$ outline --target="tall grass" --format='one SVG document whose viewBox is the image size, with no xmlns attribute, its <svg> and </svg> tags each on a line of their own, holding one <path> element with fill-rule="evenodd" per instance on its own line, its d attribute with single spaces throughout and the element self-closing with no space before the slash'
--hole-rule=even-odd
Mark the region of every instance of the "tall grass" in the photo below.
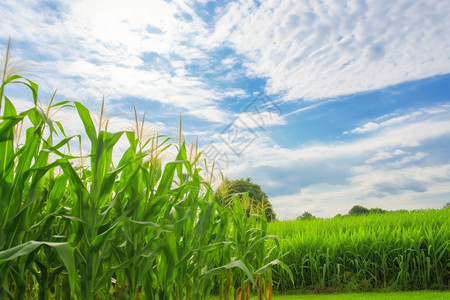
<svg viewBox="0 0 450 300">
<path fill-rule="evenodd" d="M 284 221 L 269 224 L 269 231 L 277 235 L 281 241 L 281 253 L 284 262 L 291 267 L 295 278 L 295 286 L 281 273 L 276 272 L 274 279 L 278 289 L 307 289 L 321 291 L 368 291 L 380 289 L 407 290 L 430 289 L 448 289 L 450 282 L 450 210 L 441 209 L 409 212 L 400 212 L 362 216 L 349 216 L 327 219 Z"/>
<path fill-rule="evenodd" d="M 2 81 L 1 90 L 11 83 L 23 84 L 31 91 L 34 107 L 19 114 L 5 92 L 1 100 L 3 109 L 0 126 L 0 298 L 17 299 L 71 299 L 206 299 L 215 288 L 223 300 L 233 295 L 238 299 L 248 299 L 250 289 L 257 290 L 261 299 L 271 299 L 272 284 L 270 267 L 281 262 L 273 257 L 273 247 L 277 246 L 277 238 L 267 234 L 267 221 L 264 214 L 247 216 L 243 209 L 248 201 L 247 195 L 236 195 L 232 206 L 222 207 L 214 201 L 210 186 L 200 175 L 201 169 L 197 167 L 201 155 L 192 148 L 188 155 L 184 141 L 173 145 L 170 139 L 156 136 L 144 138 L 142 132 L 143 125 L 136 120 L 136 130 L 111 133 L 107 131 L 108 123 L 100 121 L 99 128 L 95 127 L 88 109 L 79 102 L 51 102 L 48 109 L 75 109 L 83 124 L 90 146 L 90 152 L 82 157 L 70 154 L 70 143 L 79 142 L 81 151 L 81 136 L 66 137 L 63 124 L 52 121 L 47 111 L 41 109 L 37 104 L 38 85 L 16 74 Z M 112 154 L 115 146 L 123 136 L 129 144 L 117 165 L 113 164 Z M 18 126 L 26 119 L 30 122 L 23 144 L 17 142 Z M 161 156 L 169 147 L 178 153 L 174 161 L 162 164 Z M 88 164 L 75 164 L 80 159 L 89 160 Z"/>
</svg>

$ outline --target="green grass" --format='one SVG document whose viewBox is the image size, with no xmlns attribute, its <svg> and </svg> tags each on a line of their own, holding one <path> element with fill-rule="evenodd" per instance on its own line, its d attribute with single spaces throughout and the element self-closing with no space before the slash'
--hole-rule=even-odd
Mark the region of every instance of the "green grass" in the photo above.
<svg viewBox="0 0 450 300">
<path fill-rule="evenodd" d="M 302 295 L 273 295 L 273 300 L 294 300 L 298 299 L 300 300 L 304 299 L 323 300 L 333 300 L 337 299 L 348 300 L 369 300 L 373 299 L 400 300 L 446 300 L 450 298 L 450 292 L 428 291 L 417 291 L 415 292 L 405 292 L 383 293 L 352 293 L 340 294 L 318 295 L 314 294 Z M 211 297 L 211 300 L 220 299 L 217 297 Z M 249 299 L 258 299 L 254 296 Z"/>
<path fill-rule="evenodd" d="M 437 289 L 444 290 L 448 289 L 450 280 L 449 264 L 450 250 L 450 209 L 441 209 L 356 216 L 337 217 L 330 219 L 282 221 L 269 224 L 269 231 L 280 238 L 283 261 L 290 266 L 294 274 L 295 283 L 294 287 L 282 272 L 276 272 L 274 279 L 277 289 L 282 290 L 296 289 L 323 292 L 367 292 L 385 289 L 398 290 Z"/>
<path fill-rule="evenodd" d="M 418 292 L 405 292 L 383 293 L 349 293 L 343 294 L 321 295 L 302 295 L 280 296 L 274 296 L 273 299 L 280 300 L 309 299 L 320 300 L 333 300 L 338 299 L 347 300 L 385 299 L 398 300 L 438 300 L 440 299 L 445 300 L 449 298 L 450 294 L 449 292 L 427 291 L 420 291 Z"/>
</svg>

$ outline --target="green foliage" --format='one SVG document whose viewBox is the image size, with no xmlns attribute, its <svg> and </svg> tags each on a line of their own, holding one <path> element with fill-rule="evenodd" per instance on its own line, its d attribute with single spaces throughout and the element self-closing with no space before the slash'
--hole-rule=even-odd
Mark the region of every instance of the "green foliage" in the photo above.
<svg viewBox="0 0 450 300">
<path fill-rule="evenodd" d="M 400 290 L 435 289 L 447 290 L 450 278 L 449 270 L 450 244 L 450 211 L 446 209 L 405 212 L 391 212 L 383 214 L 369 214 L 362 216 L 347 216 L 328 219 L 317 219 L 307 222 L 301 220 L 289 221 L 280 221 L 269 224 L 269 231 L 280 238 L 281 252 L 284 261 L 293 270 L 295 285 L 291 284 L 290 280 L 278 267 L 273 270 L 274 282 L 277 282 L 276 288 L 280 290 L 293 289 L 305 289 L 315 291 L 341 292 L 350 291 L 370 291 L 383 289 Z"/>
<path fill-rule="evenodd" d="M 422 300 L 426 299 L 439 300 L 446 300 L 450 298 L 450 291 L 419 291 L 397 292 L 367 293 L 354 293 L 322 294 L 316 294 L 296 292 L 292 294 L 291 293 L 285 294 L 281 293 L 274 296 L 274 299 L 279 300 Z M 218 297 L 211 297 L 211 300 L 218 300 Z M 252 297 L 250 300 L 257 299 L 256 297 Z"/>
<path fill-rule="evenodd" d="M 349 212 L 349 215 L 358 215 L 367 214 L 371 211 L 370 210 L 364 207 L 359 205 L 354 205 Z"/>
<path fill-rule="evenodd" d="M 37 84 L 14 74 L 2 82 L 1 91 L 8 83 L 21 83 L 31 90 L 35 107 L 24 112 L 17 113 L 11 101 L 4 94 L 0 101 L 3 109 L 0 126 L 0 299 L 19 299 L 206 299 L 217 285 L 223 300 L 234 294 L 248 300 L 250 288 L 258 291 L 263 299 L 272 292 L 272 265 L 278 265 L 287 272 L 291 272 L 277 257 L 275 250 L 279 246 L 277 237 L 268 234 L 266 213 L 247 215 L 243 205 L 250 202 L 248 194 L 240 194 L 231 199 L 231 205 L 223 207 L 213 200 L 213 193 L 209 185 L 199 174 L 201 170 L 197 165 L 200 153 L 188 154 L 185 144 L 173 145 L 168 138 L 161 141 L 155 136 L 144 139 L 142 133 L 143 125 L 136 120 L 135 131 L 110 133 L 101 120 L 99 128 L 94 125 L 89 110 L 79 102 L 50 104 L 48 110 L 42 110 L 37 104 L 38 89 Z M 82 156 L 70 155 L 69 141 L 79 141 L 81 153 L 81 136 L 66 137 L 62 124 L 52 121 L 49 117 L 51 108 L 75 107 L 90 144 L 90 154 Z M 113 150 L 120 139 L 129 143 L 118 164 L 113 163 Z M 178 152 L 175 161 L 163 163 L 160 155 L 169 148 Z M 22 125 L 25 120 L 31 124 L 25 131 L 25 136 L 20 139 Z M 88 167 L 79 162 L 88 160 Z"/>
<path fill-rule="evenodd" d="M 380 208 L 370 208 L 369 211 L 369 213 L 374 214 L 379 214 L 386 213 L 387 211 Z"/>
<path fill-rule="evenodd" d="M 312 215 L 312 214 L 308 212 L 304 212 L 301 216 L 297 217 L 297 219 L 304 220 L 311 220 L 316 219 L 316 217 Z"/>
<path fill-rule="evenodd" d="M 268 197 L 258 184 L 252 183 L 250 178 L 244 178 L 232 180 L 232 181 L 227 178 L 223 178 L 223 180 L 221 184 L 218 188 L 215 194 L 214 199 L 218 202 L 223 206 L 229 205 L 236 194 L 248 193 L 249 199 L 249 204 L 246 208 L 248 214 L 252 213 L 259 212 L 264 209 L 266 217 L 269 222 L 275 220 L 276 220 L 276 215 L 270 202 Z"/>
</svg>

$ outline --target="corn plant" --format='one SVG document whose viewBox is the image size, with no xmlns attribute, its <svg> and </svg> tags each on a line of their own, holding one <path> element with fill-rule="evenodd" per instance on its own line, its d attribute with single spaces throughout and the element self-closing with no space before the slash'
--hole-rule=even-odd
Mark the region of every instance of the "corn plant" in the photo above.
<svg viewBox="0 0 450 300">
<path fill-rule="evenodd" d="M 248 202 L 248 196 L 237 196 L 232 207 L 223 207 L 216 202 L 210 184 L 200 176 L 202 170 L 198 166 L 201 155 L 193 144 L 188 151 L 181 133 L 177 144 L 171 143 L 171 138 L 155 135 L 145 137 L 143 119 L 140 124 L 135 109 L 136 127 L 132 130 L 111 133 L 103 117 L 104 105 L 103 100 L 99 124 L 95 126 L 89 110 L 80 102 L 54 102 L 55 92 L 47 108 L 42 108 L 38 101 L 38 86 L 33 82 L 16 74 L 2 80 L 0 143 L 0 297 L 12 299 L 71 299 L 206 299 L 217 287 L 222 299 L 228 299 L 234 294 L 237 299 L 247 299 L 252 288 L 260 295 L 260 299 L 271 299 L 272 284 L 271 266 L 282 263 L 273 257 L 273 248 L 278 245 L 277 237 L 267 234 L 267 221 L 264 214 L 247 215 L 243 210 L 241 201 Z M 51 110 L 74 109 L 82 122 L 91 150 L 86 152 L 82 147 L 82 134 L 67 137 L 62 124 L 51 119 Z M 23 84 L 31 91 L 34 107 L 19 114 L 5 92 L 8 84 Z M 120 139 L 128 143 L 128 148 L 115 165 L 112 153 Z M 177 153 L 174 161 L 164 162 L 162 156 L 171 149 Z M 81 150 L 75 155 L 70 152 L 76 142 Z M 21 130 L 25 130 L 25 137 L 20 137 Z"/>
<path fill-rule="evenodd" d="M 338 291 L 358 291 L 390 288 L 402 290 L 419 289 L 448 289 L 450 277 L 449 269 L 450 213 L 447 209 L 406 212 L 396 212 L 363 216 L 347 216 L 328 219 L 285 221 L 269 224 L 269 231 L 280 238 L 281 254 L 285 263 L 292 267 L 296 284 L 293 287 L 288 277 L 276 267 L 274 277 L 277 289 L 304 289 Z"/>
<path fill-rule="evenodd" d="M 13 75 L 5 80 L 1 85 L 2 92 L 8 83 L 19 83 L 28 86 L 31 90 L 35 107 L 18 115 L 10 100 L 5 96 L 1 99 L 4 105 L 0 126 L 0 208 L 0 248 L 5 250 L 0 252 L 0 271 L 1 295 L 11 294 L 18 298 L 24 297 L 27 287 L 26 277 L 34 261 L 39 269 L 46 264 L 40 264 L 38 257 L 33 261 L 33 257 L 41 246 L 52 247 L 58 254 L 62 265 L 73 273 L 69 277 L 73 287 L 75 283 L 75 269 L 73 253 L 67 241 L 61 242 L 54 239 L 43 241 L 36 241 L 42 236 L 48 234 L 47 230 L 55 220 L 55 212 L 45 213 L 47 202 L 50 207 L 56 200 L 61 187 L 61 182 L 54 190 L 50 190 L 48 184 L 54 184 L 53 177 L 53 170 L 56 164 L 48 162 L 51 149 L 57 150 L 61 145 L 52 146 L 53 135 L 57 132 L 55 128 L 44 112 L 37 107 L 37 98 L 38 88 L 36 84 L 17 75 Z M 17 134 L 16 125 L 22 123 L 27 117 L 33 126 L 26 129 L 25 141 L 23 145 L 14 145 L 14 138 Z M 46 285 L 50 279 L 55 277 L 49 277 L 41 272 L 37 279 Z M 55 274 L 61 272 L 63 267 L 55 266 Z M 66 101 L 54 105 L 57 106 L 64 105 Z M 47 129 L 47 137 L 43 136 Z"/>
<path fill-rule="evenodd" d="M 241 299 L 245 300 L 250 299 L 250 293 L 253 287 L 255 288 L 259 299 L 272 299 L 272 282 L 271 269 L 273 265 L 278 265 L 286 271 L 293 284 L 293 279 L 292 274 L 288 267 L 278 259 L 273 259 L 272 251 L 278 246 L 279 242 L 277 237 L 273 235 L 269 235 L 267 231 L 267 221 L 265 211 L 263 206 L 257 213 L 251 214 L 251 204 L 247 193 L 242 194 L 237 194 L 233 199 L 230 207 L 231 221 L 230 227 L 232 235 L 230 237 L 231 242 L 227 257 L 232 256 L 232 262 L 226 265 L 221 262 L 222 266 L 208 271 L 205 275 L 219 274 L 220 294 L 220 299 L 229 299 L 230 295 L 230 288 L 235 299 Z M 232 268 L 238 268 L 237 272 L 234 273 L 227 271 Z M 276 246 L 271 245 L 275 243 Z"/>
</svg>

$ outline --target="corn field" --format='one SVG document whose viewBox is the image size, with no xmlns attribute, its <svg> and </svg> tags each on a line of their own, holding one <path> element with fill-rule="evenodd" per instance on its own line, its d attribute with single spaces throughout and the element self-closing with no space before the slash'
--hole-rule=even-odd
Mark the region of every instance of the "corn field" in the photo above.
<svg viewBox="0 0 450 300">
<path fill-rule="evenodd" d="M 42 109 L 38 102 L 38 85 L 18 75 L 4 77 L 1 85 L 0 162 L 0 299 L 206 299 L 213 292 L 223 299 L 248 299 L 251 291 L 258 294 L 259 299 L 272 299 L 271 267 L 278 264 L 290 272 L 276 257 L 277 237 L 268 234 L 265 214 L 248 215 L 245 211 L 249 202 L 247 194 L 237 195 L 229 206 L 222 207 L 213 201 L 213 193 L 209 183 L 201 177 L 199 163 L 202 154 L 188 155 L 185 143 L 176 144 L 157 135 L 144 140 L 138 125 L 134 131 L 108 132 L 108 124 L 100 119 L 100 125 L 96 127 L 87 108 L 81 102 L 50 102 L 48 109 Z M 90 152 L 82 155 L 81 136 L 66 136 L 63 124 L 52 120 L 49 111 L 55 109 L 71 109 L 76 111 L 83 124 L 90 147 Z M 19 84 L 30 92 L 34 107 L 18 113 L 5 88 L 12 84 Z M 112 153 L 120 138 L 126 138 L 128 147 L 117 164 L 113 164 Z M 177 151 L 176 160 L 162 163 L 161 155 L 170 149 Z M 74 143 L 80 146 L 78 155 L 71 154 Z M 89 163 L 79 164 L 81 158 Z"/>
<path fill-rule="evenodd" d="M 383 289 L 402 290 L 436 289 L 448 290 L 450 286 L 450 209 L 441 209 L 366 215 L 337 217 L 329 219 L 282 221 L 269 224 L 269 230 L 280 238 L 281 254 L 285 263 L 290 266 L 295 278 L 294 286 L 282 272 L 273 271 L 277 289 L 302 289 L 325 292 L 346 291 L 370 291 Z"/>
</svg>

